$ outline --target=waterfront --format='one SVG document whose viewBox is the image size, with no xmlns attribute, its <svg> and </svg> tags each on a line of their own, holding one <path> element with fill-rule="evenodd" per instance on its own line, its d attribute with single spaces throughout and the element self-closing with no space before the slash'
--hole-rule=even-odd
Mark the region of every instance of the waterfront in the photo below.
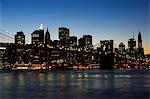
<svg viewBox="0 0 150 99">
<path fill-rule="evenodd" d="M 26 99 L 24 98 L 31 99 L 83 99 L 138 99 L 149 99 L 149 93 L 150 84 L 149 80 L 150 80 L 149 70 L 116 70 L 112 71 L 96 70 L 92 70 L 90 71 L 86 70 L 84 71 L 1 71 L 0 74 L 0 98 L 3 99 Z"/>
</svg>

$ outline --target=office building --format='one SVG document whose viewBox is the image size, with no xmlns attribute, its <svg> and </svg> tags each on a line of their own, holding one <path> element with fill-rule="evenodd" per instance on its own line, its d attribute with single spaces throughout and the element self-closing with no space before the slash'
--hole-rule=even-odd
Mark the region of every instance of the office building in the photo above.
<svg viewBox="0 0 150 99">
<path fill-rule="evenodd" d="M 134 38 L 130 38 L 128 41 L 128 53 L 130 56 L 132 56 L 130 55 L 135 56 L 136 52 L 136 40 Z"/>
<path fill-rule="evenodd" d="M 25 36 L 23 32 L 21 30 L 19 33 L 18 31 L 16 35 L 15 36 L 15 44 L 18 45 L 25 45 Z"/>
<path fill-rule="evenodd" d="M 93 49 L 92 40 L 92 36 L 90 35 L 85 35 L 83 36 L 84 44 L 84 51 L 88 52 L 92 50 Z"/>
<path fill-rule="evenodd" d="M 62 46 L 64 46 L 66 48 L 70 47 L 69 46 L 69 29 L 65 27 L 60 27 L 59 30 L 59 38 Z"/>
<path fill-rule="evenodd" d="M 79 51 L 84 50 L 84 40 L 85 39 L 81 38 L 79 39 L 78 40 L 78 49 Z"/>
<path fill-rule="evenodd" d="M 44 45 L 44 29 L 41 23 L 41 27 L 40 25 L 39 30 L 35 30 L 31 35 L 31 41 L 33 45 L 37 45 L 40 46 Z"/>
<path fill-rule="evenodd" d="M 70 49 L 72 50 L 76 50 L 77 48 L 77 37 L 73 36 L 70 36 Z"/>
</svg>

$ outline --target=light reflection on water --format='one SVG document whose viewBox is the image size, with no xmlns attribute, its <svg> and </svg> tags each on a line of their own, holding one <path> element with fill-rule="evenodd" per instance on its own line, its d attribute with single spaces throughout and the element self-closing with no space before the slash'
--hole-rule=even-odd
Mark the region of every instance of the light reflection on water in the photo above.
<svg viewBox="0 0 150 99">
<path fill-rule="evenodd" d="M 126 99 L 130 98 L 131 99 L 136 98 L 145 99 L 149 99 L 149 87 L 150 89 L 149 82 L 150 77 L 149 72 L 149 70 L 140 71 L 136 70 L 131 70 L 133 71 L 41 71 L 13 71 L 5 72 L 1 71 L 0 74 L 0 99 L 25 99 L 25 98 L 29 99 L 33 98 L 38 99 L 55 99 L 53 98 L 60 99 L 112 99 Z"/>
</svg>

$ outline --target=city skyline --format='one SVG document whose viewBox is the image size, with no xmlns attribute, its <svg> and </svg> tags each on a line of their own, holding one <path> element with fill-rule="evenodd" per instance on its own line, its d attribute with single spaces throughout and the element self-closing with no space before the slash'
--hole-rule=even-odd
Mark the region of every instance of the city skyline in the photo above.
<svg viewBox="0 0 150 99">
<path fill-rule="evenodd" d="M 38 28 L 34 30 L 31 34 L 31 39 L 29 40 L 30 39 L 25 39 L 24 45 L 25 44 L 32 44 L 32 33 L 36 32 L 34 31 L 43 30 L 44 31 L 44 35 L 48 35 L 46 33 L 48 32 L 49 33 L 49 30 L 47 26 L 46 30 L 43 26 L 43 24 L 40 24 Z M 125 49 L 128 49 L 129 45 L 129 43 L 127 42 L 131 39 L 133 39 L 137 42 L 136 43 L 135 47 L 138 48 L 138 38 L 137 40 L 138 36 L 136 37 L 135 36 L 134 31 L 132 37 L 128 38 L 128 40 L 126 43 L 122 42 L 119 42 L 119 44 L 116 44 L 114 39 L 114 49 L 115 48 L 119 48 L 119 47 L 121 43 L 124 44 L 128 43 L 126 46 L 125 44 Z M 14 34 L 15 38 L 13 36 L 11 39 L 11 36 L 9 36 L 6 34 L 6 35 L 2 33 L 3 36 L 8 36 L 9 38 L 7 38 L 11 40 L 11 42 L 9 41 L 11 43 L 16 43 L 15 40 L 17 34 L 19 33 L 18 32 L 20 33 L 24 33 L 23 34 L 25 33 L 21 30 L 19 30 L 21 31 L 16 32 L 15 36 Z M 51 38 L 51 34 L 49 34 L 49 39 L 49 40 L 54 41 L 56 40 L 61 41 L 61 39 L 59 37 L 59 28 L 65 28 L 69 30 L 70 32 L 70 29 L 65 27 L 59 27 L 58 30 L 58 39 L 53 39 Z M 79 44 L 79 40 L 83 38 L 85 36 L 89 34 L 84 34 L 86 35 L 82 35 L 84 36 L 80 38 L 75 35 L 71 35 L 70 38 L 72 37 L 76 37 L 77 40 L 78 38 L 77 42 L 77 46 Z M 100 45 L 101 39 L 100 42 L 96 44 L 94 44 L 92 43 L 93 46 L 96 50 L 96 48 L 101 46 Z M 10 33 L 2 29 L 1 28 L 2 32 L 3 30 L 4 32 L 10 34 Z M 139 35 L 140 32 L 141 34 L 141 31 L 139 31 L 138 34 Z M 149 54 L 149 52 L 147 53 L 143 52 L 146 54 Z M 91 36 L 92 38 L 92 35 L 88 35 Z M 27 37 L 26 36 L 26 35 L 23 36 Z M 113 39 L 109 39 L 111 40 L 113 40 Z M 3 38 L 6 39 L 5 37 Z M 104 39 L 107 40 L 108 40 L 108 39 Z M 3 42 L 5 41 L 0 41 Z M 144 48 L 143 46 L 141 47 Z M 143 43 L 141 44 L 143 45 Z"/>
<path fill-rule="evenodd" d="M 101 43 L 100 42 L 100 40 L 109 39 L 113 39 L 117 45 L 118 48 L 119 43 L 122 42 L 126 45 L 126 49 L 127 47 L 127 43 L 128 39 L 133 37 L 132 36 L 133 32 L 135 33 L 135 38 L 137 42 L 137 36 L 139 31 L 141 31 L 143 42 L 143 46 L 145 50 L 145 53 L 150 53 L 149 49 L 150 49 L 148 42 L 150 42 L 149 37 L 149 33 L 148 24 L 150 20 L 149 20 L 148 16 L 149 6 L 150 4 L 148 0 L 132 0 L 134 1 L 128 0 L 124 1 L 120 0 L 114 0 L 108 1 L 100 0 L 91 0 L 93 1 L 88 0 L 84 0 L 80 1 L 80 0 L 73 1 L 65 0 L 61 1 L 57 0 L 45 0 L 41 2 L 41 0 L 35 0 L 37 1 L 31 0 L 21 0 L 23 1 L 15 0 L 12 1 L 8 0 L 1 0 L 1 22 L 0 27 L 5 29 L 12 33 L 14 36 L 17 32 L 22 30 L 25 34 L 26 36 L 26 40 L 31 40 L 31 34 L 36 28 L 37 30 L 38 25 L 42 23 L 46 29 L 48 27 L 51 35 L 51 39 L 53 40 L 58 39 L 58 27 L 62 27 L 62 26 L 66 27 L 70 29 L 70 35 L 75 36 L 79 38 L 83 35 L 84 35 L 88 34 L 93 36 L 93 44 Z"/>
</svg>

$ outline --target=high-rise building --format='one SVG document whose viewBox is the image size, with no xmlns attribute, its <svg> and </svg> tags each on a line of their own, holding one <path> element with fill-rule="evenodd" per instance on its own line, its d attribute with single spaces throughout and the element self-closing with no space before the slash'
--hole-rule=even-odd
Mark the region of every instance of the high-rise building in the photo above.
<svg viewBox="0 0 150 99">
<path fill-rule="evenodd" d="M 139 31 L 138 38 L 138 48 L 142 48 L 142 37 L 140 32 Z"/>
<path fill-rule="evenodd" d="M 70 49 L 75 50 L 77 49 L 77 37 L 73 36 L 70 36 Z"/>
<path fill-rule="evenodd" d="M 49 45 L 51 42 L 50 38 L 50 34 L 48 30 L 48 27 L 47 30 L 45 34 L 45 45 Z"/>
<path fill-rule="evenodd" d="M 85 39 L 81 38 L 79 39 L 78 40 L 78 46 L 79 50 L 84 50 L 84 40 Z"/>
<path fill-rule="evenodd" d="M 136 53 L 136 40 L 134 38 L 130 38 L 128 41 L 128 54 L 131 55 L 135 55 Z"/>
<path fill-rule="evenodd" d="M 15 44 L 18 45 L 24 45 L 25 43 L 25 36 L 23 32 L 21 30 L 19 33 L 18 31 L 16 35 L 15 36 Z"/>
<path fill-rule="evenodd" d="M 83 38 L 85 43 L 85 47 L 87 45 L 92 45 L 92 36 L 90 35 L 84 35 Z"/>
<path fill-rule="evenodd" d="M 51 63 L 50 62 L 51 56 L 50 58 L 51 54 L 50 56 L 51 52 L 50 46 L 51 46 L 50 34 L 48 30 L 48 27 L 47 30 L 45 34 L 45 43 L 44 56 L 43 54 L 46 65 L 47 64 Z"/>
<path fill-rule="evenodd" d="M 62 46 L 67 47 L 69 47 L 69 29 L 65 27 L 60 27 L 59 30 L 59 38 L 62 45 Z"/>
<path fill-rule="evenodd" d="M 140 32 L 139 31 L 138 38 L 138 47 L 137 52 L 138 56 L 141 56 L 139 57 L 144 56 L 144 49 L 142 47 L 142 36 Z"/>
<path fill-rule="evenodd" d="M 92 36 L 90 35 L 85 35 L 83 36 L 84 44 L 84 49 L 85 51 L 89 51 L 93 48 L 92 43 Z"/>
<path fill-rule="evenodd" d="M 35 30 L 31 35 L 32 40 L 31 38 L 31 40 L 33 45 L 37 45 L 40 46 L 44 44 L 44 29 L 41 23 L 41 27 L 40 25 L 39 30 Z"/>
</svg>

